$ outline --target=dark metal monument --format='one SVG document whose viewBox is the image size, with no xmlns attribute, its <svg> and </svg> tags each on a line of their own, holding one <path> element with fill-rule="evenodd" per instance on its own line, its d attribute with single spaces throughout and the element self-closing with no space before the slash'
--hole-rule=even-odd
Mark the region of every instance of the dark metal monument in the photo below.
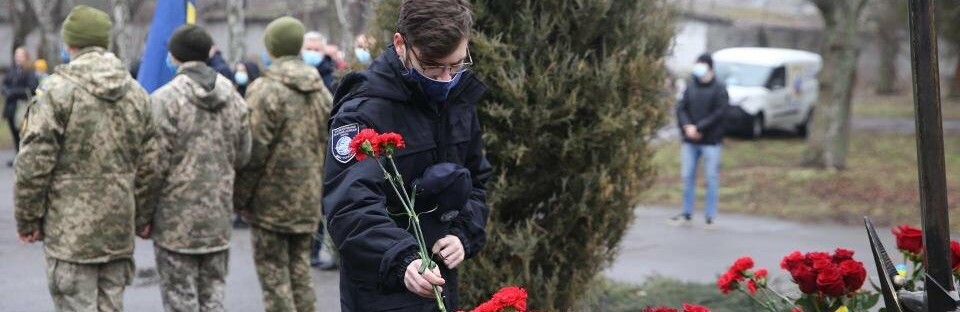
<svg viewBox="0 0 960 312">
<path fill-rule="evenodd" d="M 935 16 L 935 0 L 909 0 L 910 40 L 917 142 L 920 203 L 923 234 L 925 278 L 923 292 L 910 292 L 900 289 L 903 284 L 881 243 L 869 218 L 865 219 L 869 240 L 880 277 L 880 284 L 886 310 L 892 312 L 939 312 L 958 311 L 959 300 L 953 279 L 949 243 L 949 225 L 948 212 L 939 81 L 937 36 Z"/>
</svg>

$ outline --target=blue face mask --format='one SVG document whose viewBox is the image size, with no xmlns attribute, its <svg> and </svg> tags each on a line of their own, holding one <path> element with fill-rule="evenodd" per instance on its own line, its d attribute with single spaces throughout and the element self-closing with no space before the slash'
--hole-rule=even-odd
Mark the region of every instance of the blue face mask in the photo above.
<svg viewBox="0 0 960 312">
<path fill-rule="evenodd" d="M 302 51 L 301 56 L 302 60 L 311 66 L 315 67 L 321 64 L 323 60 L 324 56 L 320 53 L 315 51 Z"/>
<path fill-rule="evenodd" d="M 407 75 L 410 77 L 420 85 L 428 99 L 436 101 L 442 101 L 446 100 L 449 93 L 459 82 L 463 72 L 460 72 L 454 75 L 450 81 L 441 81 L 429 78 L 420 73 L 419 71 L 411 68 L 408 71 Z"/>
<path fill-rule="evenodd" d="M 262 61 L 264 65 L 264 67 L 266 67 L 270 66 L 271 62 L 271 58 L 268 53 L 264 52 L 261 55 Z"/>
<path fill-rule="evenodd" d="M 698 63 L 693 66 L 692 71 L 692 75 L 697 78 L 700 78 L 707 74 L 709 70 L 709 66 L 703 63 Z"/>
<path fill-rule="evenodd" d="M 60 60 L 62 64 L 66 64 L 70 62 L 71 59 L 67 49 L 67 47 L 63 46 L 60 51 Z"/>
<path fill-rule="evenodd" d="M 172 58 L 168 53 L 168 55 L 165 59 L 165 66 L 166 68 L 170 73 L 175 75 L 178 69 L 179 65 L 175 64 L 172 59 Z"/>
<path fill-rule="evenodd" d="M 237 84 L 241 86 L 245 86 L 249 82 L 247 73 L 243 72 L 237 72 L 234 77 Z"/>
<path fill-rule="evenodd" d="M 363 49 L 357 48 L 359 49 L 355 49 L 355 55 L 358 61 L 363 64 L 367 64 L 367 65 L 371 63 L 371 56 L 368 50 L 367 49 Z"/>
</svg>

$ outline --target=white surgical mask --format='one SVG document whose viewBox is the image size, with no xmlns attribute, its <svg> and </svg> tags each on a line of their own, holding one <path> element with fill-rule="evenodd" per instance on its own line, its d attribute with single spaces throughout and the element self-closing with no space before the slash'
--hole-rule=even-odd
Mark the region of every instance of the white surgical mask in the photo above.
<svg viewBox="0 0 960 312">
<path fill-rule="evenodd" d="M 701 78 L 702 77 L 708 73 L 709 69 L 708 65 L 707 65 L 703 63 L 697 63 L 693 66 L 692 71 L 692 75 L 697 78 Z"/>
</svg>

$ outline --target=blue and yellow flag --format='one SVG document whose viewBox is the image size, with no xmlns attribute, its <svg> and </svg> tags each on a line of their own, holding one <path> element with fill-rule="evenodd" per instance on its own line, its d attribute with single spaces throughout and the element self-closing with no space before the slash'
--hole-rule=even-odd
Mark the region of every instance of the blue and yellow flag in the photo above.
<svg viewBox="0 0 960 312">
<path fill-rule="evenodd" d="M 185 23 L 194 24 L 196 20 L 195 0 L 158 0 L 156 6 L 152 22 L 148 33 L 146 45 L 141 61 L 137 78 L 142 87 L 149 92 L 156 90 L 171 80 L 175 72 L 166 62 L 168 52 L 167 43 L 174 30 Z"/>
</svg>

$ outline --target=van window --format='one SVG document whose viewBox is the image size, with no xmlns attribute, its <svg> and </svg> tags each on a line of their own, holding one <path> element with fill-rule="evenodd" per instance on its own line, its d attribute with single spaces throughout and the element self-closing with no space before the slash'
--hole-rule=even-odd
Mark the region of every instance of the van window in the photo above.
<svg viewBox="0 0 960 312">
<path fill-rule="evenodd" d="M 728 86 L 765 87 L 769 79 L 772 68 L 765 66 L 748 64 L 725 62 L 715 62 L 715 73 L 718 80 L 723 82 Z"/>
<path fill-rule="evenodd" d="M 780 66 L 773 70 L 767 83 L 766 87 L 771 90 L 775 90 L 784 88 L 786 84 L 786 72 L 784 66 Z"/>
</svg>

